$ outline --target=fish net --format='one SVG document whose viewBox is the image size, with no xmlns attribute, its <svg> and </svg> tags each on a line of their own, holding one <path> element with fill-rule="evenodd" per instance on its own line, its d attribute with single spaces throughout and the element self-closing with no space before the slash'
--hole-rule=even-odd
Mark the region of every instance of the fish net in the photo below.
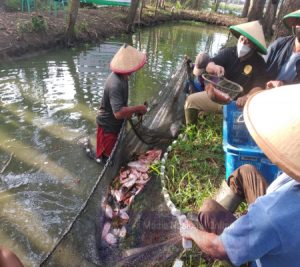
<svg viewBox="0 0 300 267">
<path fill-rule="evenodd" d="M 225 78 L 224 76 L 220 77 L 206 73 L 204 74 L 202 74 L 202 76 L 206 84 L 208 83 L 211 84 L 217 89 L 229 95 L 232 100 L 235 100 L 243 91 L 243 87 L 236 83 Z"/>
<path fill-rule="evenodd" d="M 169 265 L 182 250 L 177 219 L 171 215 L 161 192 L 161 182 L 158 176 L 151 174 L 151 178 L 142 193 L 138 195 L 128 211 L 129 221 L 126 226 L 127 234 L 123 241 L 113 246 L 109 245 L 101 237 L 106 218 L 102 204 L 109 194 L 112 181 L 119 173 L 119 169 L 131 160 L 134 156 L 145 152 L 150 149 L 165 149 L 170 142 L 177 134 L 183 119 L 185 95 L 183 91 L 183 86 L 187 76 L 186 69 L 186 62 L 183 62 L 167 84 L 159 93 L 157 98 L 151 103 L 149 111 L 139 126 L 135 125 L 135 130 L 126 123 L 124 123 L 114 150 L 98 178 L 97 182 L 77 216 L 71 223 L 51 251 L 44 256 L 41 266 L 70 266 L 74 267 L 107 266 L 156 266 Z M 136 133 L 140 134 L 147 142 L 138 137 Z"/>
</svg>

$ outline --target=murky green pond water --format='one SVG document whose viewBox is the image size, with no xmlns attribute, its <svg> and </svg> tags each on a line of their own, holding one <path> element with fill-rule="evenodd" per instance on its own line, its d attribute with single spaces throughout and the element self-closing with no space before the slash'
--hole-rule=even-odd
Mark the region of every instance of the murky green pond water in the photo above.
<svg viewBox="0 0 300 267">
<path fill-rule="evenodd" d="M 186 54 L 194 59 L 198 51 L 206 51 L 213 55 L 227 42 L 228 31 L 224 28 L 192 23 L 176 23 L 143 30 L 137 33 L 110 39 L 97 46 L 54 51 L 11 63 L 0 63 L 0 173 L 0 234 L 0 243 L 16 252 L 26 266 L 38 266 L 45 254 L 50 251 L 66 228 L 72 221 L 90 192 L 101 170 L 100 166 L 87 159 L 82 149 L 77 143 L 78 139 L 87 135 L 94 137 L 95 126 L 95 116 L 102 94 L 105 80 L 109 73 L 109 62 L 114 54 L 124 42 L 147 52 L 148 61 L 144 68 L 133 76 L 130 81 L 130 103 L 135 104 L 150 100 L 164 85 Z"/>
</svg>

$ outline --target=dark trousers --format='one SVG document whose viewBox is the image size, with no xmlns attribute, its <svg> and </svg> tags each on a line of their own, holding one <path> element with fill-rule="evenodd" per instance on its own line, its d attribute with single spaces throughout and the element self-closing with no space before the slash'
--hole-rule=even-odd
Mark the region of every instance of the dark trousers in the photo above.
<svg viewBox="0 0 300 267">
<path fill-rule="evenodd" d="M 243 165 L 237 169 L 229 176 L 228 180 L 228 184 L 231 190 L 235 193 L 241 196 L 249 204 L 253 203 L 258 197 L 263 195 L 266 193 L 266 189 L 268 185 L 265 179 L 255 167 L 251 165 Z M 227 210 L 214 200 L 208 198 L 203 204 L 199 212 L 198 218 L 200 223 L 207 232 L 211 232 L 220 235 L 226 227 L 236 220 L 236 217 L 232 213 Z"/>
</svg>

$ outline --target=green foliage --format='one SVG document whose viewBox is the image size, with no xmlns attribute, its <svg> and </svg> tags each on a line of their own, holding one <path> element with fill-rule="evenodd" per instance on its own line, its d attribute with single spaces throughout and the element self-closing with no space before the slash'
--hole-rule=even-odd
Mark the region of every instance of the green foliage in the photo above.
<svg viewBox="0 0 300 267">
<path fill-rule="evenodd" d="M 214 11 L 215 11 L 216 5 L 215 3 L 212 3 L 210 7 L 211 10 Z"/>
<path fill-rule="evenodd" d="M 32 31 L 32 25 L 30 21 L 17 21 L 16 25 L 17 31 L 19 35 L 24 35 L 22 34 L 27 33 Z"/>
<path fill-rule="evenodd" d="M 181 5 L 180 1 L 177 0 L 176 3 L 175 7 L 177 10 L 182 9 L 182 5 Z"/>
<path fill-rule="evenodd" d="M 47 22 L 45 20 L 43 16 L 34 15 L 31 20 L 32 26 L 32 30 L 36 32 L 45 31 L 47 30 Z"/>
<path fill-rule="evenodd" d="M 201 3 L 201 7 L 202 9 L 206 9 L 210 8 L 211 4 L 211 1 L 209 0 L 203 0 Z"/>
<path fill-rule="evenodd" d="M 4 0 L 4 6 L 6 11 L 16 11 L 20 10 L 21 6 L 21 1 L 19 0 Z"/>
<path fill-rule="evenodd" d="M 179 138 L 176 143 L 172 143 L 172 149 L 168 156 L 165 166 L 165 184 L 172 201 L 176 207 L 185 213 L 190 212 L 197 213 L 204 200 L 213 196 L 225 177 L 224 156 L 222 145 L 222 122 L 223 116 L 219 114 L 212 114 L 201 117 L 198 121 L 198 125 L 186 127 L 183 131 L 184 138 Z M 224 261 L 215 261 L 201 252 L 198 247 L 194 245 L 192 249 L 184 252 L 179 256 L 184 262 L 184 267 L 229 267 L 231 265 Z M 158 173 L 159 168 L 156 168 Z"/>
<path fill-rule="evenodd" d="M 31 17 L 31 21 L 21 20 L 17 21 L 16 25 L 17 31 L 19 35 L 22 35 L 26 33 L 35 32 L 42 32 L 47 30 L 47 23 L 43 17 L 35 15 Z"/>
<path fill-rule="evenodd" d="M 222 116 L 213 114 L 199 120 L 198 128 L 195 126 L 187 127 L 184 131 L 185 138 L 178 140 L 170 154 L 166 163 L 166 172 L 165 179 L 167 188 L 174 204 L 184 212 L 197 211 L 204 199 L 212 196 L 225 176 L 224 159 L 224 153 L 222 147 Z"/>
<path fill-rule="evenodd" d="M 78 32 L 88 32 L 88 22 L 85 20 L 84 20 L 80 22 L 77 27 Z"/>
</svg>

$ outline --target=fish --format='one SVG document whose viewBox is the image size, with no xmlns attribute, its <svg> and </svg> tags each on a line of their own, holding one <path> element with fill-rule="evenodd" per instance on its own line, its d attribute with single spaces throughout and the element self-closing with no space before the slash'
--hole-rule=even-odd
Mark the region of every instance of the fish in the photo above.
<svg viewBox="0 0 300 267">
<path fill-rule="evenodd" d="M 130 172 L 130 167 L 125 164 L 132 161 L 138 161 L 147 165 L 150 157 L 158 158 L 151 152 L 139 158 L 144 152 L 155 149 L 165 149 L 176 137 L 176 131 L 172 134 L 170 129 L 172 124 L 180 126 L 183 120 L 185 96 L 183 88 L 187 76 L 185 61 L 177 67 L 176 72 L 165 86 L 161 88 L 160 93 L 149 105 L 150 110 L 146 114 L 138 130 L 140 134 L 148 143 L 143 142 L 129 126 L 128 122 L 124 123 L 119 135 L 116 145 L 108 162 L 101 171 L 97 181 L 92 189 L 90 194 L 74 219 L 66 229 L 62 232 L 61 236 L 48 252 L 44 254 L 38 265 L 45 266 L 61 266 L 61 260 L 66 255 L 75 255 L 81 266 L 123 266 L 140 265 L 141 261 L 154 262 L 158 265 L 167 264 L 168 259 L 178 255 L 179 251 L 174 242 L 166 242 L 173 236 L 178 236 L 179 246 L 181 246 L 181 238 L 172 227 L 173 219 L 170 214 L 161 194 L 160 180 L 148 178 L 142 175 L 137 179 L 137 183 L 130 188 L 131 196 L 126 199 L 126 203 L 122 200 L 127 193 L 121 189 L 120 175 L 125 169 Z M 131 242 L 125 247 L 117 245 L 121 238 L 115 234 L 114 229 L 127 229 L 127 225 L 120 225 L 118 215 L 123 208 L 129 210 L 125 211 L 129 216 L 129 222 L 133 220 L 136 224 L 136 235 L 130 237 Z M 169 219 L 167 227 L 159 233 L 143 228 L 149 221 L 143 221 L 145 217 L 156 223 L 160 221 L 162 216 L 167 215 Z M 145 190 L 144 196 L 148 211 L 137 208 L 134 213 L 130 213 L 131 205 L 135 200 L 135 196 Z M 105 196 L 105 202 L 113 209 L 113 218 L 106 217 L 105 206 L 99 199 Z M 144 251 L 137 248 L 139 252 L 127 257 L 124 252 L 128 249 L 136 249 L 136 244 L 140 247 L 145 247 Z M 147 184 L 140 184 L 148 179 L 152 190 L 147 191 Z M 147 217 L 151 209 L 154 213 Z M 72 265 L 70 261 L 73 257 L 65 262 Z M 130 174 L 126 172 L 124 179 Z M 160 210 L 165 211 L 162 215 Z M 130 232 L 126 231 L 125 236 Z"/>
</svg>

